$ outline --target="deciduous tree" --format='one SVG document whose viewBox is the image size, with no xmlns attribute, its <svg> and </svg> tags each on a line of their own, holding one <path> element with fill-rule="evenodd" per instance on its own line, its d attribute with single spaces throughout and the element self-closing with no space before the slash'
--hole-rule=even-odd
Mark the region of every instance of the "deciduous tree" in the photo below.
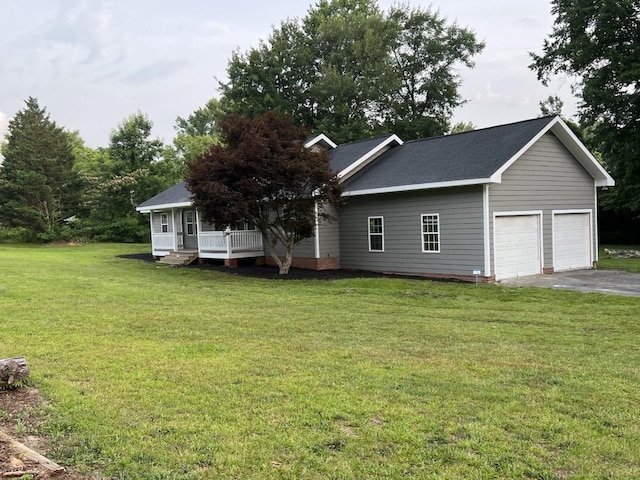
<svg viewBox="0 0 640 480">
<path fill-rule="evenodd" d="M 111 241 L 143 241 L 147 239 L 148 231 L 148 222 L 135 211 L 135 206 L 166 188 L 175 180 L 171 174 L 168 180 L 165 169 L 170 168 L 158 159 L 163 144 L 160 140 L 151 138 L 152 123 L 145 114 L 138 112 L 129 116 L 111 133 L 109 146 L 107 150 L 108 162 L 103 165 L 104 173 L 93 180 L 89 194 L 91 205 L 91 212 L 89 220 L 89 234 L 98 240 Z"/>
<path fill-rule="evenodd" d="M 581 124 L 592 128 L 594 146 L 602 153 L 603 161 L 618 184 L 602 198 L 605 209 L 624 214 L 635 220 L 638 229 L 640 213 L 640 98 L 640 0 L 552 0 L 552 11 L 556 18 L 552 32 L 544 42 L 542 55 L 532 54 L 533 60 L 531 67 L 537 72 L 539 79 L 546 83 L 554 74 L 564 74 L 576 78 L 575 90 L 582 100 L 580 107 Z M 636 242 L 640 237 L 640 230 L 635 233 Z"/>
<path fill-rule="evenodd" d="M 316 218 L 330 218 L 321 208 L 327 202 L 339 203 L 341 190 L 336 177 L 330 170 L 328 155 L 323 151 L 305 148 L 304 143 L 309 131 L 296 126 L 292 118 L 275 112 L 268 112 L 249 118 L 233 114 L 221 123 L 221 144 L 214 145 L 208 153 L 189 165 L 189 171 L 186 180 L 194 199 L 194 204 L 207 220 L 222 228 L 240 221 L 250 221 L 263 233 L 269 252 L 279 266 L 281 274 L 287 274 L 291 264 L 294 245 L 303 239 L 313 236 Z M 284 246 L 285 254 L 281 259 L 276 252 L 277 244 Z"/>
<path fill-rule="evenodd" d="M 270 109 L 294 116 L 298 122 L 325 133 L 339 143 L 361 139 L 381 130 L 396 130 L 406 139 L 445 133 L 452 112 L 462 101 L 458 89 L 460 81 L 456 71 L 457 66 L 473 66 L 472 57 L 481 51 L 484 45 L 477 41 L 472 31 L 448 23 L 436 12 L 402 5 L 395 7 L 386 15 L 375 0 L 319 0 L 302 19 L 287 20 L 274 30 L 268 40 L 245 53 L 234 52 L 227 69 L 229 82 L 220 84 L 224 102 L 232 111 L 250 116 Z"/>
</svg>

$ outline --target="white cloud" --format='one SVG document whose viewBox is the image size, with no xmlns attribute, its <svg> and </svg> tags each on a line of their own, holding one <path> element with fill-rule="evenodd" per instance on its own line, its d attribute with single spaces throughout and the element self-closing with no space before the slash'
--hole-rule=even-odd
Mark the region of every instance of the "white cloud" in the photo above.
<svg viewBox="0 0 640 480">
<path fill-rule="evenodd" d="M 1 144 L 8 131 L 8 129 L 9 119 L 7 115 L 1 111 L 0 112 L 0 142 Z"/>
<path fill-rule="evenodd" d="M 6 134 L 8 133 L 8 126 L 9 120 L 7 115 L 1 111 L 0 112 L 0 146 L 4 143 Z M 1 165 L 3 161 L 3 157 L 0 151 L 0 165 Z"/>
</svg>

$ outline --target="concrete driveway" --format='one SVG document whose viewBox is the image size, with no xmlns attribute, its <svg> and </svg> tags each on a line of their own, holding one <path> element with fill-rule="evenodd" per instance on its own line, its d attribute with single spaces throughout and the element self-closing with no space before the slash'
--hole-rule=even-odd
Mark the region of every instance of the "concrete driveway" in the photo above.
<svg viewBox="0 0 640 480">
<path fill-rule="evenodd" d="M 542 275 L 538 275 L 502 280 L 496 283 L 501 285 L 524 286 L 532 286 L 588 292 L 603 293 L 631 296 L 640 296 L 640 274 L 609 270 L 581 270 Z"/>
</svg>

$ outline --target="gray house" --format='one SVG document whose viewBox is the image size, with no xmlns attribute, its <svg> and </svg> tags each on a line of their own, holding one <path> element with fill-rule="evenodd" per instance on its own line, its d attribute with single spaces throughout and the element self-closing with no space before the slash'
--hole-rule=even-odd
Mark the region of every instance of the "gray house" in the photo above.
<svg viewBox="0 0 640 480">
<path fill-rule="evenodd" d="M 613 186 L 615 182 L 559 117 L 545 117 L 536 119 L 446 136 L 406 142 L 394 135 L 338 146 L 322 134 L 309 140 L 307 147 L 328 149 L 333 166 L 345 188 L 345 204 L 338 209 L 330 205 L 318 206 L 328 210 L 338 220 L 330 223 L 317 221 L 315 236 L 302 242 L 294 249 L 294 266 L 319 269 L 340 268 L 451 278 L 495 280 L 556 271 L 591 268 L 597 260 L 597 188 Z M 138 211 L 150 214 L 153 254 L 157 257 L 176 255 L 185 250 L 201 258 L 220 258 L 232 267 L 238 258 L 253 257 L 266 259 L 260 233 L 245 224 L 218 230 L 202 221 L 192 206 L 188 190 L 182 182 L 138 206 Z"/>
</svg>

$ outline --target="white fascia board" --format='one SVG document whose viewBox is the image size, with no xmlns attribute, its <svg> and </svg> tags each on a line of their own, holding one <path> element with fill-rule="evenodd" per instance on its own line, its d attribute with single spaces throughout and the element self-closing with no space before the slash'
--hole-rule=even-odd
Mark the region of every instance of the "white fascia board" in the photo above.
<svg viewBox="0 0 640 480">
<path fill-rule="evenodd" d="M 558 116 L 556 121 L 552 126 L 552 131 L 561 142 L 574 156 L 578 161 L 591 175 L 594 178 L 596 186 L 615 186 L 615 181 L 602 166 L 599 162 L 576 136 L 572 130 Z"/>
<path fill-rule="evenodd" d="M 324 134 L 319 134 L 308 142 L 304 144 L 304 148 L 309 148 L 318 143 L 321 141 L 323 141 L 332 148 L 336 148 L 338 146 Z"/>
<path fill-rule="evenodd" d="M 344 181 L 358 171 L 363 167 L 368 164 L 370 160 L 374 158 L 384 149 L 394 142 L 401 146 L 404 143 L 396 134 L 392 134 L 387 138 L 371 150 L 362 156 L 342 171 L 338 173 L 338 178 L 340 181 Z"/>
<path fill-rule="evenodd" d="M 549 121 L 550 122 L 524 146 L 497 170 L 491 177 L 492 183 L 502 183 L 502 174 L 510 167 L 544 135 L 553 126 L 554 122 L 558 121 L 560 117 L 555 117 Z"/>
<path fill-rule="evenodd" d="M 179 202 L 181 203 L 164 204 L 158 205 L 154 205 L 142 207 L 136 207 L 136 211 L 143 213 L 149 213 L 153 211 L 160 210 L 165 210 L 175 208 L 183 208 L 192 206 L 192 202 Z"/>
<path fill-rule="evenodd" d="M 492 183 L 501 183 L 502 174 L 543 136 L 551 130 L 560 141 L 593 178 L 596 186 L 614 186 L 615 182 L 612 178 L 560 117 L 556 116 L 550 120 L 548 124 L 514 155 L 498 170 L 491 177 Z"/>
<path fill-rule="evenodd" d="M 379 194 L 388 193 L 394 193 L 412 191 L 465 186 L 478 185 L 483 185 L 489 183 L 495 183 L 489 178 L 485 178 L 481 179 L 470 179 L 442 182 L 438 182 L 408 185 L 387 187 L 360 190 L 348 191 L 345 192 L 341 195 L 345 197 L 353 196 Z"/>
</svg>

